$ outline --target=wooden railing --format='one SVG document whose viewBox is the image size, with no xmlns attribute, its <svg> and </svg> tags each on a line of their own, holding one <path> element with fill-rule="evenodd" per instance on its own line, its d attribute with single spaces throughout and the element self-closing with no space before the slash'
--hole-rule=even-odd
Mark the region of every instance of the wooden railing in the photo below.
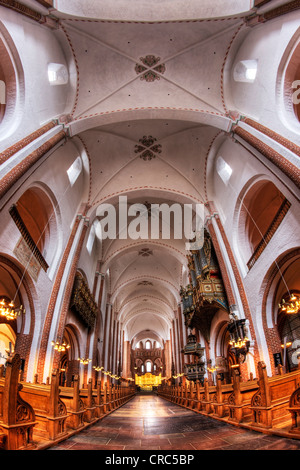
<svg viewBox="0 0 300 470">
<path fill-rule="evenodd" d="M 272 377 L 267 377 L 265 362 L 258 362 L 258 379 L 241 382 L 238 372 L 234 371 L 231 384 L 224 384 L 218 376 L 216 385 L 209 385 L 206 378 L 202 386 L 199 382 L 175 386 L 163 385 L 158 388 L 158 395 L 165 399 L 201 414 L 210 416 L 219 420 L 236 425 L 263 432 L 267 430 L 272 433 L 300 438 L 300 368 L 290 373 L 284 374 L 279 368 L 279 374 Z"/>
<path fill-rule="evenodd" d="M 94 388 L 90 379 L 87 386 L 80 388 L 79 379 L 76 375 L 71 388 L 59 386 L 59 376 L 56 370 L 46 384 L 33 383 L 19 382 L 20 362 L 20 356 L 16 354 L 8 359 L 4 377 L 2 366 L 0 370 L 0 450 L 15 450 L 27 448 L 34 450 L 38 450 L 50 447 L 56 443 L 61 441 L 80 431 L 91 424 L 95 423 L 134 397 L 136 392 L 134 386 L 112 386 L 106 382 L 103 387 L 99 380 Z"/>
</svg>

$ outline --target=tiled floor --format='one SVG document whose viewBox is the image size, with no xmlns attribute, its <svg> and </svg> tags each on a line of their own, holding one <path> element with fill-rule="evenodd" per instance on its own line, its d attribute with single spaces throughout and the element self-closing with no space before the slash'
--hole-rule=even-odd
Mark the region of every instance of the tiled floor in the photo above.
<svg viewBox="0 0 300 470">
<path fill-rule="evenodd" d="M 153 394 L 142 394 L 137 396 L 125 405 L 80 433 L 62 442 L 51 449 L 56 450 L 181 450 L 278 450 L 300 450 L 300 440 L 289 439 L 268 435 L 239 428 L 193 412 L 171 403 Z"/>
</svg>

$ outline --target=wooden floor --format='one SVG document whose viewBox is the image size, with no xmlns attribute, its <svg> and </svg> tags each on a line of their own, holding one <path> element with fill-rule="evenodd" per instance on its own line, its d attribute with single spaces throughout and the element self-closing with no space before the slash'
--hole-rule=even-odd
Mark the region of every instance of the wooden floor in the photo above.
<svg viewBox="0 0 300 470">
<path fill-rule="evenodd" d="M 125 450 L 187 450 L 191 451 L 200 450 L 300 450 L 300 440 L 289 439 L 260 433 L 240 428 L 191 411 L 169 402 L 153 394 L 140 394 L 119 409 L 78 434 L 49 449 L 50 450 L 115 450 L 120 451 Z"/>
</svg>

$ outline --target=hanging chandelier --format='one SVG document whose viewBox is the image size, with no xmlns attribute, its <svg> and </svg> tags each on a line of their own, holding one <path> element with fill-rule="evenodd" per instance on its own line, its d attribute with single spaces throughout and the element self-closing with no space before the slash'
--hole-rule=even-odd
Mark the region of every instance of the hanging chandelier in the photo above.
<svg viewBox="0 0 300 470">
<path fill-rule="evenodd" d="M 85 365 L 90 364 L 88 363 L 92 361 L 92 360 L 88 358 L 78 358 L 78 360 L 81 364 Z"/>
<path fill-rule="evenodd" d="M 299 313 L 300 309 L 300 297 L 296 295 L 294 293 L 290 295 L 290 299 L 288 300 L 282 299 L 281 303 L 279 304 L 280 312 L 284 312 L 287 314 L 295 314 Z"/>
<path fill-rule="evenodd" d="M 94 369 L 96 369 L 94 370 L 98 372 L 103 370 L 105 368 L 103 366 L 99 367 L 100 366 L 95 367 L 97 366 L 93 366 Z"/>
<path fill-rule="evenodd" d="M 20 307 L 16 308 L 13 301 L 8 302 L 4 299 L 3 298 L 0 302 L 0 316 L 4 317 L 8 320 L 14 320 L 23 313 L 25 313 L 25 308 L 21 305 Z"/>
<path fill-rule="evenodd" d="M 70 348 L 70 345 L 68 344 L 64 341 L 61 343 L 58 342 L 60 341 L 52 341 L 51 344 L 53 346 L 54 350 L 57 350 L 59 352 L 63 352 Z"/>
<path fill-rule="evenodd" d="M 244 319 L 238 319 L 235 314 L 231 313 L 230 316 L 230 320 L 227 327 L 230 337 L 229 344 L 235 355 L 241 359 L 248 353 L 250 344 L 250 340 L 247 335 L 247 329 L 245 324 L 246 320 Z"/>
<path fill-rule="evenodd" d="M 178 374 L 171 376 L 175 379 L 176 379 L 180 377 L 184 376 L 184 373 L 178 373 Z"/>
<path fill-rule="evenodd" d="M 207 370 L 212 373 L 216 372 L 218 368 L 218 366 L 213 366 L 211 367 L 207 367 Z"/>
<path fill-rule="evenodd" d="M 245 348 L 249 340 L 247 337 L 243 338 L 244 339 L 238 338 L 237 340 L 233 339 L 230 340 L 229 343 L 230 344 L 232 348 L 239 349 Z"/>
</svg>

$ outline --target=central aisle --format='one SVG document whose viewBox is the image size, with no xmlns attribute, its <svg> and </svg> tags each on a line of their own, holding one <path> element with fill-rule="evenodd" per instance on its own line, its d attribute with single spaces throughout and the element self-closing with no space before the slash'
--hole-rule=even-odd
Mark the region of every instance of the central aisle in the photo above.
<svg viewBox="0 0 300 470">
<path fill-rule="evenodd" d="M 139 394 L 122 407 L 80 433 L 53 447 L 50 450 L 141 450 L 258 450 L 287 450 L 300 449 L 300 441 L 271 436 L 239 428 L 196 413 L 169 402 L 153 394 Z"/>
</svg>

